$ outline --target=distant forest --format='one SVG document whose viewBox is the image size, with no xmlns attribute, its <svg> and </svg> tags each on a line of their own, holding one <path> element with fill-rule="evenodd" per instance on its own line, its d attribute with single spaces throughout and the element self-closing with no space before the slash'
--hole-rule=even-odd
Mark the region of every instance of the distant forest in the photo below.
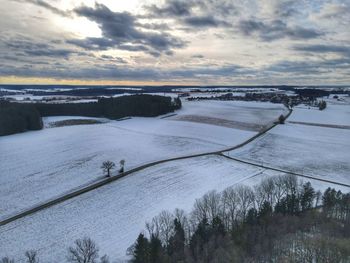
<svg viewBox="0 0 350 263">
<path fill-rule="evenodd" d="M 132 96 L 123 96 L 115 98 L 100 98 L 98 102 L 88 103 L 71 103 L 59 104 L 37 103 L 30 104 L 18 103 L 0 102 L 0 135 L 7 135 L 32 130 L 38 130 L 43 128 L 41 117 L 54 116 L 76 116 L 99 117 L 104 117 L 112 119 L 116 119 L 129 116 L 152 117 L 168 113 L 181 108 L 181 99 L 175 98 L 153 95 L 134 95 Z"/>
<path fill-rule="evenodd" d="M 41 117 L 38 111 L 34 105 L 30 104 L 25 104 L 11 103 L 4 101 L 0 101 L 0 135 L 8 135 L 16 133 L 24 132 L 30 130 L 38 130 L 42 129 L 43 125 Z"/>
</svg>

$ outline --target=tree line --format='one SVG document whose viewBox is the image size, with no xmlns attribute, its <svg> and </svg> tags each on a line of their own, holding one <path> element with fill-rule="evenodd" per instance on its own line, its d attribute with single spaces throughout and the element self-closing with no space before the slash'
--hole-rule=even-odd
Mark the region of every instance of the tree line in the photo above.
<svg viewBox="0 0 350 263">
<path fill-rule="evenodd" d="M 140 234 L 134 244 L 129 248 L 128 252 L 132 257 L 131 262 L 142 263 L 202 262 L 207 263 L 216 262 L 220 263 L 233 262 L 350 262 L 350 195 L 328 188 L 323 195 L 315 190 L 309 182 L 303 183 L 299 181 L 292 175 L 275 177 L 266 179 L 253 188 L 248 186 L 229 187 L 222 192 L 211 191 L 196 201 L 192 210 L 189 214 L 177 209 L 172 213 L 164 211 L 146 224 L 146 232 Z"/>
<path fill-rule="evenodd" d="M 211 191 L 195 201 L 192 211 L 188 213 L 180 209 L 175 209 L 174 213 L 163 211 L 146 224 L 146 231 L 140 234 L 135 242 L 127 251 L 133 263 L 160 263 L 199 262 L 204 263 L 259 262 L 308 262 L 317 263 L 330 262 L 335 263 L 350 262 L 350 193 L 344 193 L 328 187 L 323 194 L 315 190 L 309 182 L 298 181 L 295 176 L 285 175 L 265 179 L 259 184 L 253 187 L 241 185 L 228 188 L 221 192 Z M 66 262 L 87 263 L 110 263 L 107 255 L 99 256 L 99 247 L 91 238 L 78 239 L 66 250 Z M 39 255 L 34 249 L 25 253 L 26 263 L 39 263 Z M 16 263 L 13 259 L 4 256 L 0 263 Z"/>
<path fill-rule="evenodd" d="M 4 101 L 0 101 L 0 136 L 23 132 L 30 130 L 38 130 L 42 129 L 43 125 L 41 117 L 39 112 L 34 105 L 30 104 L 11 103 Z"/>
<path fill-rule="evenodd" d="M 98 102 L 88 103 L 64 103 L 60 104 L 38 103 L 12 103 L 4 101 L 0 101 L 0 135 L 7 135 L 22 132 L 29 130 L 37 130 L 42 128 L 42 121 L 41 117 L 54 116 L 76 116 L 99 117 L 104 117 L 112 119 L 116 119 L 129 116 L 152 117 L 168 113 L 181 108 L 181 99 L 155 95 L 139 94 L 141 95 L 124 96 L 113 98 L 100 98 Z"/>
</svg>

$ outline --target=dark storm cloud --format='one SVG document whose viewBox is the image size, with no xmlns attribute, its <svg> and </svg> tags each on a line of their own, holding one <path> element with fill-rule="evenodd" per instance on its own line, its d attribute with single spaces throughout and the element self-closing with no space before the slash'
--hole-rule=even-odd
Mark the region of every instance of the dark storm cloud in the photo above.
<svg viewBox="0 0 350 263">
<path fill-rule="evenodd" d="M 18 39 L 14 38 L 9 39 L 4 41 L 5 44 L 11 51 L 16 52 L 18 56 L 40 57 L 42 56 L 49 57 L 68 58 L 71 54 L 84 55 L 84 52 L 79 52 L 74 50 L 63 48 L 57 48 L 47 43 L 40 43 L 36 41 L 38 40 L 27 38 Z"/>
<path fill-rule="evenodd" d="M 156 5 L 145 6 L 145 8 L 150 14 L 151 15 L 158 17 L 183 17 L 191 15 L 191 10 L 193 6 L 192 2 L 188 0 L 169 0 L 164 4 L 165 5 L 160 7 Z"/>
<path fill-rule="evenodd" d="M 205 66 L 197 68 L 187 68 L 175 70 L 171 70 L 147 68 L 137 68 L 110 66 L 93 65 L 90 67 L 76 67 L 69 65 L 58 67 L 55 65 L 42 67 L 33 65 L 31 66 L 25 65 L 17 66 L 2 64 L 0 66 L 0 76 L 10 76 L 33 77 L 48 77 L 58 79 L 88 79 L 123 80 L 148 80 L 157 81 L 174 79 L 181 80 L 204 76 L 219 77 L 231 76 L 234 74 L 248 74 L 253 71 L 236 65 L 216 66 Z"/>
<path fill-rule="evenodd" d="M 194 27 L 214 27 L 225 26 L 229 26 L 230 24 L 224 21 L 219 20 L 211 16 L 190 16 L 192 17 L 188 17 L 183 20 L 185 24 Z"/>
<path fill-rule="evenodd" d="M 221 26 L 225 27 L 230 25 L 229 23 L 221 19 L 216 18 L 216 16 L 222 17 L 225 15 L 229 14 L 231 9 L 232 9 L 232 5 L 228 5 L 225 0 L 219 7 L 214 2 L 209 0 L 205 1 L 189 0 L 184 1 L 182 0 L 168 0 L 161 6 L 153 5 L 149 6 L 145 6 L 145 10 L 149 13 L 143 18 L 172 18 L 191 28 L 185 28 L 187 31 L 191 29 L 196 30 L 200 28 L 218 27 Z M 196 8 L 197 13 L 193 12 Z"/>
<path fill-rule="evenodd" d="M 336 53 L 340 54 L 344 56 L 350 57 L 350 48 L 349 46 L 331 45 L 327 45 L 318 44 L 314 45 L 295 45 L 293 48 L 294 50 L 307 52 L 318 53 Z"/>
<path fill-rule="evenodd" d="M 168 24 L 164 23 L 136 23 L 135 25 L 138 27 L 145 29 L 147 29 L 159 31 L 166 31 L 171 30 L 171 29 Z"/>
<path fill-rule="evenodd" d="M 195 58 L 201 59 L 205 57 L 204 56 L 200 54 L 196 54 L 190 57 Z"/>
<path fill-rule="evenodd" d="M 125 12 L 114 12 L 104 5 L 96 3 L 94 8 L 84 6 L 74 9 L 75 13 L 97 23 L 101 30 L 103 37 L 101 38 L 88 38 L 81 40 L 72 39 L 66 42 L 88 49 L 103 49 L 116 48 L 134 51 L 144 51 L 152 55 L 156 53 L 167 53 L 175 48 L 181 48 L 185 46 L 185 43 L 181 40 L 167 33 L 146 32 L 139 29 L 142 24 L 138 23 L 136 17 L 129 13 Z"/>
<path fill-rule="evenodd" d="M 319 61 L 312 61 L 308 60 L 300 61 L 292 61 L 286 60 L 280 61 L 269 66 L 264 69 L 265 71 L 277 73 L 286 73 L 298 75 L 312 75 L 317 76 L 320 74 L 333 71 L 344 70 L 348 71 L 350 75 L 349 65 L 350 63 L 350 58 L 342 58 L 340 59 L 331 59 Z"/>
<path fill-rule="evenodd" d="M 258 21 L 254 19 L 250 19 L 248 20 L 241 20 L 238 25 L 238 28 L 240 32 L 247 36 L 251 36 L 252 35 L 257 34 L 259 38 L 265 41 L 269 41 L 274 40 L 285 38 L 296 39 L 311 39 L 319 37 L 325 34 L 317 30 L 309 28 L 304 28 L 299 26 L 289 27 L 284 21 L 280 20 L 275 20 L 269 23 L 265 23 L 261 21 Z"/>
<path fill-rule="evenodd" d="M 65 16 L 67 17 L 71 16 L 71 13 L 68 11 L 64 11 L 53 6 L 48 3 L 46 2 L 48 1 L 38 0 L 10 0 L 14 2 L 26 3 L 30 3 L 35 5 L 46 9 L 51 11 L 53 13 L 57 14 L 61 16 Z"/>
<path fill-rule="evenodd" d="M 283 18 L 287 18 L 292 17 L 298 14 L 300 14 L 300 11 L 298 10 L 298 6 L 297 6 L 299 2 L 298 0 L 287 0 L 289 1 L 283 0 L 285 1 L 278 1 L 275 7 L 274 13 L 275 17 L 279 18 L 279 19 Z"/>
<path fill-rule="evenodd" d="M 118 57 L 114 57 L 109 55 L 103 55 L 99 58 L 105 61 L 114 62 L 122 64 L 127 64 L 127 60 L 126 62 L 123 58 Z"/>
<path fill-rule="evenodd" d="M 66 41 L 66 43 L 75 45 L 88 50 L 106 50 L 116 45 L 115 42 L 110 39 L 105 38 L 87 37 L 89 38 L 81 39 L 71 39 Z"/>
</svg>

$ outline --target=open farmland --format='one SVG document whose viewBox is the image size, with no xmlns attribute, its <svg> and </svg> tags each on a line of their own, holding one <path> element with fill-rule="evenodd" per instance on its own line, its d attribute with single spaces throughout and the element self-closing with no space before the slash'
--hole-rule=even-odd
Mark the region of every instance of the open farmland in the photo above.
<svg viewBox="0 0 350 263">
<path fill-rule="evenodd" d="M 295 109 L 285 125 L 279 125 L 255 141 L 238 150 L 227 153 L 228 155 L 240 158 L 255 163 L 262 164 L 308 175 L 312 175 L 321 178 L 349 184 L 350 180 L 349 173 L 350 175 L 350 131 L 347 127 L 349 124 L 349 105 L 333 105 L 331 104 L 323 111 L 301 107 Z"/>
<path fill-rule="evenodd" d="M 288 121 L 292 122 L 308 124 L 315 124 L 326 125 L 333 126 L 331 125 L 350 127 L 350 104 L 343 105 L 341 104 L 337 104 L 333 101 L 329 101 L 326 110 L 321 111 L 316 108 L 312 108 L 305 106 L 299 106 L 295 107 L 293 113 L 290 117 Z"/>
<path fill-rule="evenodd" d="M 100 167 L 103 161 L 109 160 L 117 162 L 122 159 L 126 159 L 126 170 L 145 163 L 172 157 L 219 150 L 241 143 L 254 135 L 254 131 L 224 127 L 220 125 L 183 121 L 177 118 L 187 115 L 197 115 L 230 120 L 239 120 L 247 123 L 254 122 L 254 117 L 260 106 L 260 114 L 266 113 L 265 119 L 267 123 L 271 122 L 279 116 L 284 110 L 284 106 L 267 103 L 243 103 L 214 101 L 209 103 L 191 102 L 185 102 L 182 110 L 178 111 L 178 115 L 168 118 L 134 118 L 122 121 L 110 121 L 103 124 L 71 126 L 44 129 L 44 130 L 13 135 L 0 138 L 0 191 L 1 195 L 0 216 L 3 219 L 22 210 L 82 186 L 101 180 L 103 176 Z M 66 119 L 64 118 L 57 117 L 46 119 L 46 122 Z"/>
<path fill-rule="evenodd" d="M 127 160 L 127 169 L 155 160 L 197 153 L 221 150 L 240 143 L 255 135 L 257 131 L 243 129 L 244 125 L 228 127 L 219 122 L 206 123 L 184 119 L 183 116 L 207 116 L 210 120 L 217 119 L 248 124 L 258 123 L 261 127 L 272 123 L 285 109 L 281 106 L 267 103 L 229 102 L 186 102 L 183 109 L 172 115 L 155 118 L 133 118 L 121 121 L 109 121 L 101 118 L 101 124 L 46 128 L 40 131 L 2 137 L 0 141 L 2 149 L 9 149 L 0 157 L 12 161 L 6 167 L 2 161 L 1 169 L 12 176 L 1 177 L 3 218 L 12 214 L 71 190 L 102 179 L 100 167 L 102 161 L 109 159 L 117 161 L 123 158 Z M 137 172 L 79 196 L 7 224 L 0 228 L 0 255 L 5 255 L 19 259 L 25 250 L 36 249 L 42 262 L 64 262 L 68 247 L 75 239 L 87 236 L 92 237 L 100 247 L 100 255 L 108 254 L 113 261 L 122 262 L 128 259 L 126 251 L 143 229 L 145 222 L 161 211 L 179 208 L 189 211 L 195 200 L 210 190 L 221 191 L 227 187 L 239 184 L 255 185 L 263 178 L 278 175 L 282 173 L 231 160 L 219 155 L 211 155 L 164 163 Z M 350 170 L 348 165 L 349 153 L 348 130 L 287 123 L 277 126 L 261 137 L 245 146 L 227 154 L 258 163 L 263 163 L 289 170 L 331 179 L 335 181 L 349 183 L 347 175 Z M 317 190 L 324 191 L 328 186 L 347 191 L 347 187 L 341 187 L 313 180 L 309 180 Z M 45 119 L 46 127 L 51 127 L 50 123 L 67 119 L 72 117 L 51 117 Z M 258 111 L 261 116 L 265 112 L 265 117 L 256 117 Z"/>
<path fill-rule="evenodd" d="M 178 207 L 189 211 L 193 205 L 195 199 L 200 197 L 207 192 L 213 190 L 221 191 L 227 187 L 239 184 L 256 185 L 262 178 L 282 174 L 229 160 L 223 157 L 212 155 L 178 161 L 174 161 L 143 170 L 80 196 L 6 225 L 0 228 L 0 254 L 18 257 L 26 250 L 35 248 L 44 262 L 62 262 L 66 256 L 67 247 L 71 245 L 73 240 L 86 236 L 92 237 L 101 248 L 101 256 L 105 253 L 118 262 L 127 260 L 126 250 L 135 240 L 137 236 L 145 227 L 145 222 L 163 210 L 171 211 Z M 311 180 L 314 187 L 322 191 L 330 185 Z"/>
<path fill-rule="evenodd" d="M 163 164 L 141 171 L 95 190 L 42 211 L 8 224 L 0 228 L 0 255 L 21 256 L 25 250 L 36 248 L 44 262 L 60 262 L 64 259 L 67 247 L 76 239 L 85 236 L 90 236 L 102 247 L 101 254 L 106 253 L 113 259 L 126 259 L 126 249 L 134 242 L 139 232 L 144 228 L 145 221 L 150 219 L 164 209 L 171 211 L 176 208 L 182 208 L 188 210 L 192 207 L 195 199 L 200 197 L 207 192 L 214 189 L 220 191 L 229 186 L 240 183 L 254 184 L 258 182 L 264 175 L 264 169 L 254 167 L 234 162 L 218 156 L 207 156 Z M 268 171 L 265 176 L 269 175 Z"/>
</svg>

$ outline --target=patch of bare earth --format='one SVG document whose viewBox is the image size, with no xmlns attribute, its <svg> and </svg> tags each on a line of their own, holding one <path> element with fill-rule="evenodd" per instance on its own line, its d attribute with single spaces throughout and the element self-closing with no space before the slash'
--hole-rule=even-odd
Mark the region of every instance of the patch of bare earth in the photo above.
<svg viewBox="0 0 350 263">
<path fill-rule="evenodd" d="M 65 126 L 80 125 L 85 125 L 98 124 L 103 123 L 102 121 L 91 119 L 73 119 L 69 120 L 66 120 L 58 121 L 51 123 L 50 122 L 50 127 L 61 127 Z"/>
<path fill-rule="evenodd" d="M 266 127 L 268 125 L 262 125 L 258 124 L 248 123 L 217 118 L 205 116 L 195 115 L 183 115 L 172 119 L 172 120 L 185 121 L 192 122 L 201 123 L 219 126 L 244 130 L 253 131 L 260 131 Z"/>
</svg>

